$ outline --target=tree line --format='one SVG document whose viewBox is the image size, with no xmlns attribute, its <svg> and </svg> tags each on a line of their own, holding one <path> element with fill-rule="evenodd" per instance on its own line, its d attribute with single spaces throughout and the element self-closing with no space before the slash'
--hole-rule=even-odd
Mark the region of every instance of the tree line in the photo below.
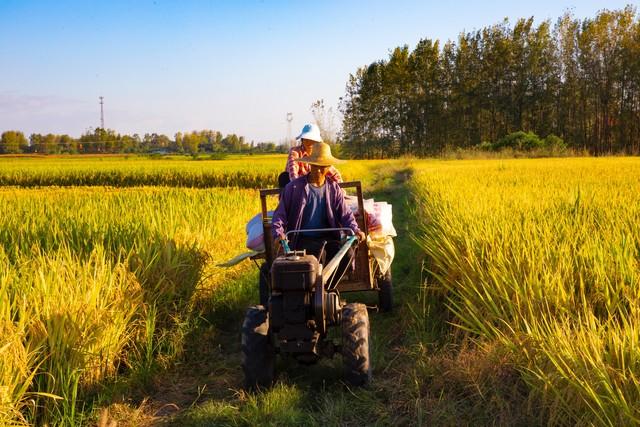
<svg viewBox="0 0 640 427">
<path fill-rule="evenodd" d="M 175 133 L 173 140 L 166 135 L 154 133 L 146 133 L 142 138 L 139 134 L 123 135 L 109 129 L 96 128 L 85 133 L 78 138 L 73 138 L 68 135 L 45 134 L 31 134 L 28 139 L 23 132 L 10 130 L 3 132 L 0 138 L 0 154 L 36 153 L 41 154 L 58 154 L 62 153 L 81 154 L 149 153 L 182 153 L 187 154 L 210 153 L 266 153 L 283 152 L 284 148 L 272 142 L 248 143 L 242 135 L 230 134 L 224 136 L 220 131 L 208 130 Z"/>
<path fill-rule="evenodd" d="M 531 134 L 598 155 L 610 153 L 640 154 L 640 24 L 634 7 L 628 6 L 622 10 L 600 11 L 595 18 L 579 20 L 567 13 L 555 22 L 545 21 L 536 26 L 533 18 L 519 20 L 512 26 L 508 20 L 473 32 L 461 33 L 456 42 L 422 39 L 411 52 L 407 45 L 393 49 L 388 58 L 360 68 L 349 77 L 345 96 L 341 98 L 340 109 L 344 117 L 340 140 L 343 151 L 355 157 L 384 157 L 404 155 L 433 155 L 448 149 L 499 146 L 498 142 L 517 132 Z"/>
</svg>

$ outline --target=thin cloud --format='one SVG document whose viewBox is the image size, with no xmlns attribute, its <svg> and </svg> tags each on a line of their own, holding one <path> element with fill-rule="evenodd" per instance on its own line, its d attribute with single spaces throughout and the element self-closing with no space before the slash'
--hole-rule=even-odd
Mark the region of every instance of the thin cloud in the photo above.
<svg viewBox="0 0 640 427">
<path fill-rule="evenodd" d="M 35 114 L 55 108 L 67 108 L 81 104 L 80 100 L 62 97 L 55 95 L 28 95 L 19 93 L 15 91 L 2 91 L 0 94 L 0 114 L 23 113 Z"/>
</svg>

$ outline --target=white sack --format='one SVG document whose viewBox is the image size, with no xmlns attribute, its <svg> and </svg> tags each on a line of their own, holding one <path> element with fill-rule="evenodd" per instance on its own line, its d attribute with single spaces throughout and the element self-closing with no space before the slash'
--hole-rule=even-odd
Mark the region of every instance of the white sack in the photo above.
<svg viewBox="0 0 640 427">
<path fill-rule="evenodd" d="M 376 260 L 380 269 L 381 274 L 385 274 L 390 267 L 395 255 L 395 248 L 393 242 L 393 238 L 390 236 L 378 236 L 376 237 L 368 236 L 367 241 L 368 246 L 371 253 Z"/>
</svg>

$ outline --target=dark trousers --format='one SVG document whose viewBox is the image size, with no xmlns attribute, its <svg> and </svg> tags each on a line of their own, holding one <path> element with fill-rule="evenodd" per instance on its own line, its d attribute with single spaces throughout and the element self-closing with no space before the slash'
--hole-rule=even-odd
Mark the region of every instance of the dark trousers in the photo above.
<svg viewBox="0 0 640 427">
<path fill-rule="evenodd" d="M 321 238 L 298 236 L 294 250 L 306 250 L 306 253 L 316 256 L 321 264 L 325 267 L 333 258 L 342 246 L 340 241 L 330 238 Z M 329 283 L 324 285 L 334 286 L 344 273 L 353 264 L 351 262 L 355 255 L 355 247 L 351 246 L 343 257 L 338 266 Z M 324 244 L 324 251 L 321 250 Z"/>
</svg>

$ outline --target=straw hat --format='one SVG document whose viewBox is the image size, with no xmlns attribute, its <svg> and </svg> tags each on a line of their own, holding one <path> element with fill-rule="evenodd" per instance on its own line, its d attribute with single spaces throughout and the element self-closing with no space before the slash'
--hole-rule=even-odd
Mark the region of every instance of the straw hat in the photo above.
<svg viewBox="0 0 640 427">
<path fill-rule="evenodd" d="M 303 128 L 300 134 L 295 138 L 298 140 L 304 139 L 311 140 L 317 142 L 323 142 L 322 137 L 321 139 L 320 131 L 318 126 L 314 124 L 306 124 Z"/>
<path fill-rule="evenodd" d="M 336 164 L 344 163 L 346 161 L 335 158 L 331 153 L 331 148 L 327 143 L 321 142 L 317 142 L 313 144 L 312 151 L 311 155 L 305 156 L 297 160 L 298 161 L 314 165 L 321 166 L 330 166 Z"/>
</svg>

